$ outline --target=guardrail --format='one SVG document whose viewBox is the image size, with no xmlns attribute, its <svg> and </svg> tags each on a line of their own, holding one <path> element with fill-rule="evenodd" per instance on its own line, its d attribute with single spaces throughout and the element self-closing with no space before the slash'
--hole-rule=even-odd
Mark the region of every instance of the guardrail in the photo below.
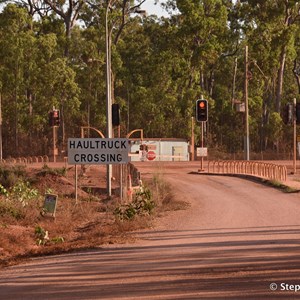
<svg viewBox="0 0 300 300">
<path fill-rule="evenodd" d="M 208 161 L 208 173 L 212 173 L 235 174 L 246 174 L 260 177 L 272 180 L 285 181 L 287 180 L 287 170 L 286 166 L 278 165 L 270 163 L 261 162 L 255 161 Z"/>
</svg>

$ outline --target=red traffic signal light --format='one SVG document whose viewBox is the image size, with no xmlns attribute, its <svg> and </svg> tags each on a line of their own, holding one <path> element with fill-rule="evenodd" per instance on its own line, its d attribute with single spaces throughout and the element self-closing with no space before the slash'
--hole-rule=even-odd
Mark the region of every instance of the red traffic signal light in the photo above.
<svg viewBox="0 0 300 300">
<path fill-rule="evenodd" d="M 201 99 L 196 101 L 196 120 L 199 122 L 207 122 L 208 120 L 208 101 L 203 99 Z"/>
<path fill-rule="evenodd" d="M 54 126 L 59 126 L 60 124 L 60 111 L 58 110 L 54 110 L 49 112 L 49 126 L 53 127 Z"/>
</svg>

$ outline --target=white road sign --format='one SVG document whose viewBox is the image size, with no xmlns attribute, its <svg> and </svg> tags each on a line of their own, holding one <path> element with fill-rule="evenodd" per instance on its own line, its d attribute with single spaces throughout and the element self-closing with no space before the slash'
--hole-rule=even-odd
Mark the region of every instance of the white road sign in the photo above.
<svg viewBox="0 0 300 300">
<path fill-rule="evenodd" d="M 68 163 L 71 164 L 126 164 L 129 160 L 128 156 L 129 150 L 129 140 L 125 138 L 104 138 L 106 139 L 98 138 L 68 138 Z"/>
<path fill-rule="evenodd" d="M 207 148 L 205 147 L 206 148 L 201 147 L 199 148 L 198 146 L 197 151 L 197 157 L 206 157 L 207 155 Z"/>
</svg>

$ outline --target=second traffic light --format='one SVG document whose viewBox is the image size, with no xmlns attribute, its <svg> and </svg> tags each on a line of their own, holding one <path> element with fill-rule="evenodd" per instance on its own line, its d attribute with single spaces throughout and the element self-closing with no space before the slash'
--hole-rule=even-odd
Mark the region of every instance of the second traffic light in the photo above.
<svg viewBox="0 0 300 300">
<path fill-rule="evenodd" d="M 119 126 L 120 124 L 120 119 L 119 104 L 114 103 L 113 105 L 112 103 L 112 125 L 115 126 Z"/>
<path fill-rule="evenodd" d="M 292 125 L 295 119 L 297 125 L 300 125 L 300 103 L 296 103 L 296 105 L 292 103 L 287 103 L 289 104 L 286 104 L 282 112 L 282 118 L 283 122 L 287 125 Z"/>
<path fill-rule="evenodd" d="M 296 106 L 296 124 L 299 125 L 300 125 L 300 103 L 297 103 Z"/>
<path fill-rule="evenodd" d="M 196 101 L 196 120 L 199 122 L 204 122 L 208 121 L 208 101 L 203 99 L 200 99 Z"/>
</svg>

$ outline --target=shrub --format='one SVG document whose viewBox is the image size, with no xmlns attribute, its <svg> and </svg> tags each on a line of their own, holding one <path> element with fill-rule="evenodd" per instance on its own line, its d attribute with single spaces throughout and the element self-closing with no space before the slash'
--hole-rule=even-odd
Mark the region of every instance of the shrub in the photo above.
<svg viewBox="0 0 300 300">
<path fill-rule="evenodd" d="M 43 245 L 43 246 L 49 244 L 57 244 L 62 243 L 64 242 L 64 238 L 59 236 L 57 237 L 55 237 L 50 240 L 48 232 L 43 228 L 41 226 L 37 225 L 35 228 L 35 230 L 36 244 L 40 246 Z"/>
<path fill-rule="evenodd" d="M 29 182 L 19 181 L 11 188 L 10 197 L 11 198 L 17 200 L 24 206 L 26 206 L 30 200 L 35 199 L 38 197 L 38 191 L 35 189 L 31 188 Z"/>
<path fill-rule="evenodd" d="M 0 200 L 0 217 L 4 217 L 7 216 L 12 217 L 17 220 L 24 218 L 24 213 L 21 206 L 16 205 L 10 201 L 8 200 Z"/>
<path fill-rule="evenodd" d="M 114 212 L 115 216 L 120 220 L 129 220 L 133 219 L 136 215 L 150 215 L 154 209 L 155 205 L 154 201 L 152 199 L 152 195 L 149 189 L 145 188 L 142 188 L 141 190 L 134 195 L 133 200 L 131 203 L 124 204 L 117 207 Z"/>
<path fill-rule="evenodd" d="M 30 187 L 29 183 L 19 180 L 15 185 L 8 190 L 0 184 L 0 195 L 2 196 L 0 200 L 0 216 L 3 217 L 7 216 L 12 217 L 17 220 L 26 218 L 24 217 L 30 211 L 35 209 L 35 205 L 37 209 L 39 205 L 39 198 L 38 191 Z M 35 202 L 31 200 L 37 200 Z"/>
<path fill-rule="evenodd" d="M 6 196 L 4 197 L 8 197 L 9 193 L 8 193 L 7 189 L 5 189 L 0 183 L 0 194 Z"/>
<path fill-rule="evenodd" d="M 40 227 L 42 226 L 39 226 L 39 225 L 35 227 L 35 231 L 36 241 L 37 245 L 44 245 L 49 241 L 48 232 L 49 231 L 44 230 L 44 228 Z"/>
<path fill-rule="evenodd" d="M 51 168 L 45 164 L 42 169 L 38 174 L 40 176 L 46 176 L 47 174 L 54 175 L 66 176 L 67 169 L 65 167 L 61 168 Z"/>
<path fill-rule="evenodd" d="M 12 167 L 6 166 L 2 166 L 4 167 L 0 167 L 0 182 L 4 187 L 8 189 L 16 184 L 18 180 L 26 178 L 25 177 L 25 168 L 22 166 L 16 166 Z"/>
</svg>

